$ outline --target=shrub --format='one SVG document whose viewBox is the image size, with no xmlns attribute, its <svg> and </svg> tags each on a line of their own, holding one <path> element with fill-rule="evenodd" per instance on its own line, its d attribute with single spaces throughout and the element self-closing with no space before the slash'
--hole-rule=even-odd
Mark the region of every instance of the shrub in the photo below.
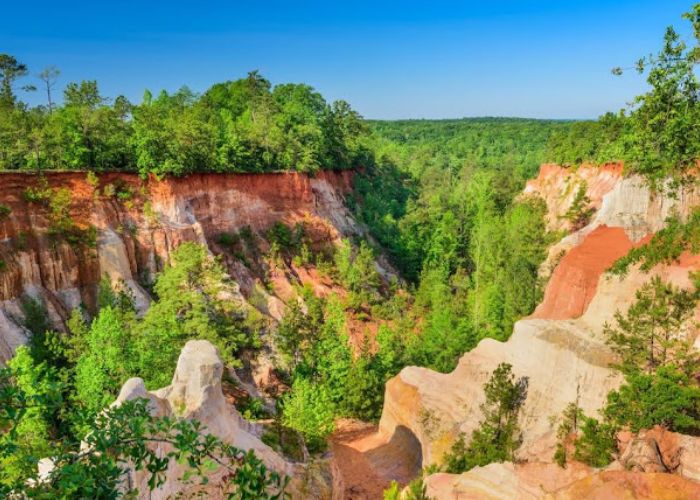
<svg viewBox="0 0 700 500">
<path fill-rule="evenodd" d="M 411 481 L 407 486 L 406 492 L 402 493 L 403 491 L 399 484 L 395 481 L 391 482 L 390 487 L 383 492 L 383 500 L 431 500 L 427 495 L 427 488 L 422 476 Z"/>
<path fill-rule="evenodd" d="M 125 185 L 122 185 L 117 191 L 116 195 L 118 200 L 125 202 L 131 200 L 133 197 L 133 193 L 129 186 Z"/>
<path fill-rule="evenodd" d="M 99 188 L 99 178 L 96 173 L 92 171 L 88 171 L 86 175 L 86 179 L 87 183 L 95 189 Z"/>
<path fill-rule="evenodd" d="M 24 190 L 23 195 L 25 201 L 29 203 L 48 204 L 48 203 L 52 196 L 52 191 L 48 185 L 48 182 L 45 177 L 40 177 L 37 187 L 29 187 Z"/>
<path fill-rule="evenodd" d="M 257 238 L 248 224 L 239 230 L 239 235 L 245 243 L 248 250 L 253 256 L 257 256 L 259 253 Z"/>
<path fill-rule="evenodd" d="M 294 381 L 291 392 L 283 397 L 283 424 L 298 431 L 305 437 L 310 452 L 322 451 L 326 447 L 325 438 L 333 432 L 334 426 L 335 407 L 328 390 L 325 386 L 314 383 L 304 378 L 299 377 Z"/>
<path fill-rule="evenodd" d="M 291 229 L 286 225 L 281 222 L 277 221 L 273 225 L 267 232 L 267 239 L 272 244 L 277 244 L 281 250 L 288 250 L 292 248 L 294 241 Z"/>
<path fill-rule="evenodd" d="M 235 233 L 231 233 L 223 232 L 218 235 L 216 240 L 219 245 L 226 247 L 233 247 L 237 245 L 240 241 L 240 237 Z"/>
<path fill-rule="evenodd" d="M 0 204 L 0 221 L 1 221 L 9 216 L 12 211 L 10 207 L 4 204 Z"/>
<path fill-rule="evenodd" d="M 670 430 L 683 433 L 696 434 L 700 428 L 700 388 L 692 376 L 672 365 L 660 367 L 654 374 L 633 373 L 627 376 L 626 381 L 619 389 L 610 393 L 605 410 L 605 417 L 617 427 L 628 427 L 634 432 L 657 425 L 661 425 Z"/>
<path fill-rule="evenodd" d="M 567 460 L 567 450 L 566 448 L 567 442 L 572 435 L 575 441 L 580 421 L 584 416 L 580 408 L 576 402 L 571 402 L 563 411 L 560 424 L 557 430 L 557 435 L 558 441 L 554 457 L 554 462 L 564 468 Z"/>
<path fill-rule="evenodd" d="M 67 188 L 50 189 L 49 211 L 48 217 L 49 221 L 48 233 L 51 238 L 62 238 L 70 244 L 77 246 L 83 245 L 92 248 L 96 247 L 97 237 L 97 230 L 93 225 L 83 229 L 77 225 L 70 214 L 70 210 L 72 202 L 72 196 L 71 191 Z"/>
<path fill-rule="evenodd" d="M 263 400 L 259 398 L 247 397 L 238 402 L 236 406 L 243 417 L 248 420 L 260 420 L 272 417 L 270 413 L 265 407 Z"/>
<path fill-rule="evenodd" d="M 575 441 L 575 448 L 574 457 L 578 460 L 594 467 L 603 467 L 609 464 L 613 458 L 612 454 L 616 451 L 616 442 L 615 437 L 617 429 L 613 426 L 609 424 L 600 422 L 594 418 L 584 417 L 581 432 L 581 436 Z"/>
<path fill-rule="evenodd" d="M 571 205 L 563 217 L 570 222 L 572 230 L 576 231 L 586 226 L 595 210 L 590 205 L 591 201 L 587 194 L 587 184 L 584 180 L 579 186 Z"/>
<path fill-rule="evenodd" d="M 116 190 L 114 184 L 110 183 L 106 185 L 105 185 L 103 189 L 103 195 L 108 198 L 111 198 L 115 196 Z"/>
</svg>

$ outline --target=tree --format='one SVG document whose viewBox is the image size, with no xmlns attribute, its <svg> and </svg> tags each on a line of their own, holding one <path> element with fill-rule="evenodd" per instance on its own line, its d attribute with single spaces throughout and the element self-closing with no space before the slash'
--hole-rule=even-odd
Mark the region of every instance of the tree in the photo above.
<svg viewBox="0 0 700 500">
<path fill-rule="evenodd" d="M 343 414 L 366 421 L 377 421 L 381 416 L 385 383 L 388 377 L 381 363 L 381 359 L 378 355 L 371 353 L 368 339 L 364 340 L 361 351 L 354 361 L 348 375 L 348 383 L 346 392 L 343 402 Z"/>
<path fill-rule="evenodd" d="M 197 171 L 218 171 L 219 162 L 216 157 L 217 145 L 217 131 L 210 120 L 206 108 L 196 105 L 196 96 L 186 86 L 171 95 L 164 91 L 155 99 L 147 98 L 142 105 L 134 108 L 133 115 L 134 136 L 130 139 L 136 154 L 136 163 L 140 172 L 144 175 L 149 173 L 183 175 Z"/>
<path fill-rule="evenodd" d="M 500 270 L 497 280 L 496 294 L 502 306 L 496 306 L 497 315 L 492 312 L 488 315 L 494 319 L 490 335 L 501 340 L 507 339 L 513 330 L 514 323 L 519 319 L 531 313 L 543 296 L 543 285 L 538 273 L 540 265 L 546 257 L 548 248 L 552 240 L 552 235 L 547 231 L 545 218 L 546 208 L 543 200 L 538 197 L 527 197 L 514 203 L 504 214 L 504 239 L 497 243 L 503 243 L 502 262 L 497 266 Z M 497 301 L 491 301 L 492 309 Z"/>
<path fill-rule="evenodd" d="M 134 319 L 133 314 L 125 314 L 109 305 L 101 309 L 98 316 L 93 322 L 85 339 L 85 351 L 78 356 L 75 373 L 76 396 L 78 401 L 94 414 L 115 398 L 122 384 L 135 373 L 135 341 L 131 323 Z"/>
<path fill-rule="evenodd" d="M 60 74 L 60 70 L 54 66 L 48 66 L 43 70 L 39 73 L 38 77 L 43 83 L 46 90 L 47 95 L 47 99 L 49 114 L 53 113 L 53 108 L 54 106 L 51 93 L 56 84 L 56 81 Z"/>
<path fill-rule="evenodd" d="M 610 392 L 602 412 L 603 421 L 585 417 L 581 435 L 576 437 L 574 458 L 600 468 L 609 463 L 616 448 L 615 434 L 621 429 L 628 429 L 634 432 L 657 425 L 679 432 L 694 434 L 700 431 L 700 389 L 696 377 L 700 361 L 692 349 L 685 328 L 693 315 L 697 301 L 697 292 L 677 288 L 656 276 L 637 291 L 636 299 L 625 315 L 618 311 L 615 316 L 616 328 L 606 325 L 604 329 L 609 344 L 621 359 L 616 366 L 624 373 L 625 381 L 618 389 Z"/>
<path fill-rule="evenodd" d="M 55 435 L 55 430 L 52 425 L 55 409 L 52 405 L 42 404 L 46 401 L 60 401 L 61 389 L 56 371 L 44 362 L 36 363 L 27 347 L 21 346 L 17 350 L 14 358 L 9 362 L 7 370 L 0 371 L 0 383 L 9 384 L 11 375 L 13 388 L 0 388 L 0 425 L 3 424 L 3 413 L 17 408 L 2 408 L 1 404 L 6 402 L 2 398 L 8 394 L 2 390 L 15 390 L 17 395 L 26 400 L 37 402 L 39 404 L 26 405 L 21 412 L 14 414 L 11 425 L 11 432 L 0 431 L 0 491 L 35 473 L 37 457 L 48 456 L 53 452 L 51 442 Z"/>
<path fill-rule="evenodd" d="M 632 373 L 627 376 L 624 384 L 618 389 L 609 393 L 604 411 L 605 418 L 617 428 L 628 427 L 634 432 L 657 425 L 661 425 L 670 430 L 683 433 L 696 434 L 700 428 L 700 388 L 694 378 L 694 372 L 690 373 L 671 364 L 660 366 L 653 374 L 641 373 Z M 693 367 L 697 371 L 697 363 Z"/>
<path fill-rule="evenodd" d="M 285 136 L 281 151 L 278 155 L 280 166 L 294 169 L 304 172 L 314 172 L 319 169 L 323 160 L 324 146 L 321 118 L 326 104 L 322 96 L 308 85 L 298 84 L 286 84 L 276 86 L 271 94 L 279 108 L 279 113 L 276 124 Z"/>
<path fill-rule="evenodd" d="M 700 116 L 700 105 L 697 100 L 700 88 L 695 71 L 696 66 L 700 60 L 700 3 L 696 3 L 683 17 L 691 22 L 695 37 L 695 45 L 689 48 L 672 26 L 666 29 L 663 47 L 657 55 L 640 59 L 635 67 L 640 74 L 648 70 L 647 81 L 651 87 L 648 92 L 637 97 L 630 115 L 632 126 L 630 157 L 633 162 L 633 169 L 657 183 L 669 174 L 681 180 L 688 180 L 700 154 L 700 130 L 697 126 Z"/>
<path fill-rule="evenodd" d="M 329 396 L 333 403 L 340 409 L 347 393 L 348 384 L 352 383 L 349 377 L 353 362 L 352 355 L 345 324 L 346 316 L 342 305 L 337 297 L 333 296 L 326 303 L 323 326 L 320 333 L 319 339 L 315 344 L 313 351 L 314 364 L 312 373 L 313 378 L 327 387 Z"/>
<path fill-rule="evenodd" d="M 513 461 L 515 452 L 521 443 L 517 422 L 518 414 L 527 396 L 528 377 L 521 377 L 516 379 L 512 372 L 512 365 L 502 362 L 494 371 L 489 380 L 484 386 L 486 400 L 481 406 L 484 417 L 477 430 L 473 432 L 469 445 L 465 444 L 464 434 L 460 436 L 453 445 L 451 450 L 444 459 L 449 473 L 460 473 L 471 469 L 476 466 L 481 466 L 494 462 Z"/>
<path fill-rule="evenodd" d="M 600 422 L 594 418 L 583 416 L 583 423 L 581 427 L 581 435 L 576 439 L 575 444 L 574 458 L 591 466 L 596 467 L 603 467 L 609 464 L 612 460 L 612 455 L 616 450 L 616 435 L 618 428 L 606 422 Z"/>
<path fill-rule="evenodd" d="M 608 113 L 595 122 L 580 122 L 556 133 L 550 138 L 548 159 L 567 165 L 584 163 L 600 163 L 624 160 L 627 170 L 643 175 L 654 188 L 661 188 L 669 176 L 674 180 L 674 184 L 692 181 L 697 160 L 700 156 L 700 128 L 696 126 L 700 119 L 700 105 L 698 97 L 700 89 L 695 69 L 700 61 L 700 4 L 696 3 L 683 17 L 691 23 L 695 40 L 691 43 L 685 42 L 671 25 L 666 29 L 661 50 L 656 54 L 641 58 L 635 65 L 636 72 L 645 75 L 650 88 L 646 93 L 636 96 L 627 110 L 622 110 L 617 114 Z M 613 74 L 621 76 L 624 72 L 622 67 L 613 68 Z"/>
<path fill-rule="evenodd" d="M 12 108 L 15 103 L 15 97 L 13 91 L 13 85 L 16 80 L 27 75 L 28 71 L 27 66 L 19 61 L 14 57 L 8 54 L 0 54 L 0 106 L 7 108 Z"/>
<path fill-rule="evenodd" d="M 300 432 L 306 439 L 309 451 L 317 451 L 325 448 L 325 439 L 334 429 L 335 407 L 328 389 L 324 384 L 314 383 L 304 377 L 299 377 L 294 380 L 292 389 L 282 400 L 283 415 L 282 420 L 285 425 Z"/>
<path fill-rule="evenodd" d="M 579 186 L 571 205 L 563 217 L 570 222 L 572 231 L 577 231 L 587 225 L 594 210 L 590 205 L 591 201 L 587 194 L 587 184 L 584 180 Z"/>
<path fill-rule="evenodd" d="M 336 251 L 334 259 L 338 276 L 342 284 L 350 293 L 350 306 L 357 310 L 366 305 L 371 305 L 380 295 L 381 278 L 376 268 L 373 251 L 364 240 L 360 242 L 359 248 L 355 249 L 348 240 L 344 240 Z"/>
<path fill-rule="evenodd" d="M 136 374 L 144 379 L 149 387 L 158 387 L 167 385 L 181 348 L 189 339 L 206 339 L 216 345 L 226 362 L 234 366 L 240 363 L 235 356 L 242 347 L 258 345 L 258 339 L 249 333 L 244 325 L 245 313 L 236 295 L 234 284 L 218 260 L 209 255 L 205 247 L 191 242 L 184 242 L 172 253 L 170 265 L 163 270 L 157 278 L 154 289 L 157 300 L 153 302 L 142 320 L 135 327 Z"/>
<path fill-rule="evenodd" d="M 307 312 L 303 311 L 301 305 L 298 301 L 292 302 L 279 325 L 276 332 L 277 345 L 288 360 L 292 374 L 302 363 L 306 368 L 315 365 L 312 354 L 319 337 L 323 322 L 323 301 L 314 297 L 307 297 L 306 304 Z"/>
<path fill-rule="evenodd" d="M 690 342 L 684 329 L 692 316 L 698 299 L 697 292 L 680 289 L 656 276 L 638 290 L 635 295 L 636 299 L 625 315 L 618 311 L 615 315 L 616 327 L 605 324 L 604 331 L 608 343 L 620 357 L 620 368 L 626 373 L 641 371 L 651 374 L 659 367 L 672 363 L 682 366 L 690 362 L 689 356 Z"/>
<path fill-rule="evenodd" d="M 71 168 L 94 170 L 125 169 L 132 169 L 132 154 L 129 150 L 129 141 L 131 133 L 131 126 L 123 121 L 114 107 L 108 105 L 108 100 L 101 95 L 96 81 L 83 81 L 79 83 L 69 83 L 64 92 L 65 106 L 50 116 L 50 122 L 56 121 L 62 148 L 61 162 Z"/>
<path fill-rule="evenodd" d="M 469 182 L 469 195 L 472 199 L 469 209 L 471 213 L 472 223 L 469 242 L 469 253 L 474 270 L 471 275 L 473 286 L 473 293 L 471 297 L 470 312 L 472 328 L 477 329 L 484 326 L 489 295 L 488 291 L 489 283 L 494 283 L 491 279 L 496 269 L 494 265 L 497 261 L 492 251 L 498 249 L 499 245 L 490 246 L 495 241 L 500 240 L 499 236 L 498 221 L 495 216 L 495 202 L 491 188 L 493 174 L 487 173 L 477 173 Z"/>
<path fill-rule="evenodd" d="M 567 459 L 567 445 L 573 437 L 574 442 L 577 437 L 580 424 L 584 417 L 582 410 L 578 405 L 578 396 L 577 401 L 568 404 L 562 413 L 561 420 L 557 432 L 557 444 L 555 453 L 553 458 L 560 467 L 565 467 Z"/>
</svg>

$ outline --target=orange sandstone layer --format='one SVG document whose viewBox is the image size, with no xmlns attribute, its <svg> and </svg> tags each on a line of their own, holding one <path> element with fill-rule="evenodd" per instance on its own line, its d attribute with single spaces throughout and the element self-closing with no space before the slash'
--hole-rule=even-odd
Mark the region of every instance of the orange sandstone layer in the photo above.
<svg viewBox="0 0 700 500">
<path fill-rule="evenodd" d="M 585 311 L 595 295 L 600 277 L 616 260 L 626 255 L 633 245 L 622 227 L 608 227 L 603 225 L 598 227 L 585 238 L 582 243 L 564 255 L 550 278 L 545 291 L 544 298 L 531 317 L 545 319 L 571 319 L 580 317 Z"/>
<path fill-rule="evenodd" d="M 71 244 L 62 237 L 50 238 L 51 211 L 47 203 L 28 202 L 27 189 L 41 187 L 38 176 L 26 173 L 0 173 L 0 202 L 12 211 L 0 221 L 0 339 L 12 337 L 9 347 L 0 345 L 0 362 L 16 347 L 22 329 L 11 328 L 21 314 L 16 299 L 26 294 L 42 299 L 47 305 L 52 322 L 58 327 L 71 310 L 82 303 L 90 309 L 94 306 L 97 286 L 102 276 L 107 275 L 113 281 L 124 280 L 136 295 L 137 305 L 146 306 L 149 298 L 141 286 L 150 280 L 168 262 L 171 251 L 184 241 L 193 241 L 204 244 L 214 253 L 223 253 L 217 245 L 218 234 L 236 232 L 248 226 L 256 236 L 262 252 L 266 250 L 265 231 L 277 221 L 291 225 L 303 221 L 313 243 L 326 244 L 360 230 L 345 207 L 344 198 L 352 189 L 353 171 L 325 171 L 313 176 L 296 173 L 242 174 L 196 174 L 181 178 L 143 179 L 133 173 L 100 173 L 97 185 L 90 184 L 85 172 L 46 173 L 45 178 L 52 189 L 66 188 L 71 193 L 70 218 L 80 228 L 95 227 L 97 236 L 95 247 Z M 257 278 L 253 272 L 231 255 L 223 255 L 223 262 L 244 293 L 252 292 Z M 271 316 L 279 315 L 280 305 L 278 301 L 269 305 Z M 120 198 L 116 193 L 128 193 Z"/>
</svg>

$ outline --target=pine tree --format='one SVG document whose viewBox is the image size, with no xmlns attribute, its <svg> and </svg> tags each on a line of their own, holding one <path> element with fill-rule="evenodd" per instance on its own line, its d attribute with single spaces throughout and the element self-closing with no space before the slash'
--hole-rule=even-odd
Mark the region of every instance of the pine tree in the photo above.
<svg viewBox="0 0 700 500">
<path fill-rule="evenodd" d="M 484 386 L 486 400 L 481 406 L 484 417 L 478 429 L 473 432 L 468 446 L 465 446 L 464 436 L 461 435 L 445 458 L 448 472 L 455 473 L 460 473 L 477 466 L 482 466 L 489 463 L 513 460 L 515 456 L 515 452 L 520 445 L 521 439 L 518 424 L 518 414 L 527 396 L 528 382 L 528 377 L 516 378 L 512 372 L 512 366 L 507 363 L 501 363 L 494 371 L 490 379 Z"/>
<path fill-rule="evenodd" d="M 684 329 L 693 314 L 697 300 L 697 292 L 680 289 L 656 276 L 640 288 L 636 293 L 636 301 L 624 315 L 619 310 L 615 315 L 616 326 L 605 325 L 604 332 L 608 343 L 620 358 L 620 368 L 626 373 L 641 371 L 651 374 L 659 367 L 671 363 L 683 365 L 688 362 L 690 344 Z"/>
</svg>

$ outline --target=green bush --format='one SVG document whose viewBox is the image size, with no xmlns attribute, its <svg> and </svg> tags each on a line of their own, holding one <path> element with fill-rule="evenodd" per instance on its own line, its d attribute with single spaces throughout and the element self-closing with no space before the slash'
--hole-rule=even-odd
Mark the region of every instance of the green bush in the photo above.
<svg viewBox="0 0 700 500">
<path fill-rule="evenodd" d="M 305 459 L 304 449 L 305 445 L 303 437 L 299 432 L 284 426 L 283 427 L 277 418 L 272 426 L 266 426 L 261 438 L 264 443 L 281 453 L 286 457 L 296 462 L 303 462 Z"/>
<path fill-rule="evenodd" d="M 565 467 L 567 460 L 567 451 L 566 447 L 570 437 L 577 438 L 579 424 L 584 417 L 583 413 L 577 403 L 570 403 L 565 409 L 562 414 L 560 424 L 557 430 L 557 438 L 558 440 L 554 456 L 554 461 L 561 467 Z"/>
<path fill-rule="evenodd" d="M 233 247 L 237 245 L 240 241 L 240 237 L 235 233 L 229 233 L 223 232 L 218 235 L 216 240 L 219 245 L 226 247 Z"/>
<path fill-rule="evenodd" d="M 284 425 L 300 432 L 304 437 L 310 452 L 324 451 L 326 445 L 325 439 L 334 431 L 335 405 L 331 398 L 331 394 L 325 386 L 314 383 L 306 379 L 300 377 L 294 380 L 291 391 L 283 399 L 283 414 L 282 421 Z"/>
<path fill-rule="evenodd" d="M 688 434 L 697 434 L 700 430 L 700 389 L 695 378 L 688 373 L 672 365 L 661 366 L 654 374 L 633 373 L 627 376 L 624 384 L 617 390 L 610 393 L 605 410 L 606 419 L 619 428 L 630 428 L 633 432 L 659 425 L 673 431 Z"/>
<path fill-rule="evenodd" d="M 258 420 L 270 418 L 272 416 L 265 406 L 262 399 L 253 397 L 248 397 L 236 403 L 236 407 L 243 417 L 247 420 Z"/>
<path fill-rule="evenodd" d="M 588 417 L 584 417 L 581 429 L 581 434 L 575 442 L 575 447 L 574 458 L 593 467 L 603 467 L 609 464 L 613 459 L 613 453 L 617 452 L 615 435 L 616 436 L 617 428 L 609 424 L 599 422 L 598 420 Z"/>
<path fill-rule="evenodd" d="M 484 386 L 486 401 L 481 406 L 484 418 L 477 429 L 472 434 L 469 444 L 465 443 L 465 435 L 461 434 L 443 460 L 447 472 L 458 474 L 469 470 L 477 466 L 483 466 L 493 462 L 513 461 L 521 440 L 518 424 L 518 414 L 527 396 L 528 379 L 524 377 L 516 379 L 509 364 L 501 363 Z"/>
<path fill-rule="evenodd" d="M 47 205 L 52 197 L 53 191 L 48 187 L 48 183 L 44 177 L 40 177 L 39 184 L 37 187 L 29 187 L 24 190 L 23 193 L 24 200 L 30 203 L 43 204 Z"/>
</svg>

